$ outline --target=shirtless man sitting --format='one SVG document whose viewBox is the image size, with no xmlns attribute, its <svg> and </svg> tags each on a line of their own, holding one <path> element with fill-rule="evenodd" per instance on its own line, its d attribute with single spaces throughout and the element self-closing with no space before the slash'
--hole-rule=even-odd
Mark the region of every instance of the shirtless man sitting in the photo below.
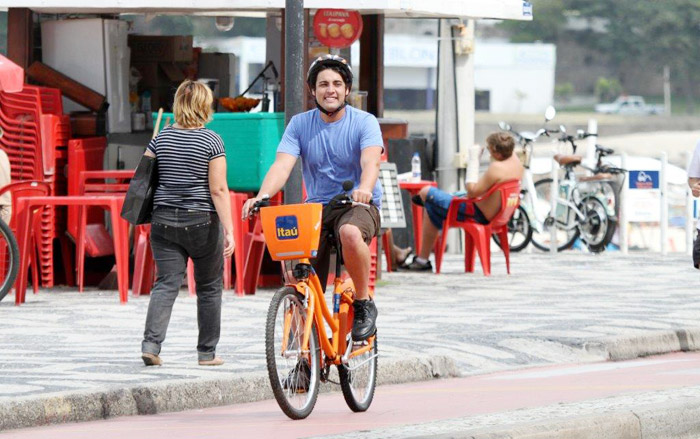
<svg viewBox="0 0 700 439">
<path fill-rule="evenodd" d="M 511 135 L 503 132 L 496 132 L 488 136 L 486 140 L 488 150 L 492 160 L 486 172 L 479 178 L 478 173 L 479 153 L 470 156 L 466 179 L 467 198 L 472 198 L 480 196 L 485 193 L 495 184 L 514 179 L 521 179 L 524 169 L 517 156 L 513 154 L 515 143 Z M 432 271 L 432 264 L 428 259 L 438 237 L 447 213 L 451 201 L 455 196 L 434 187 L 424 187 L 413 201 L 423 205 L 425 211 L 422 230 L 422 244 L 421 251 L 406 268 L 410 270 L 421 271 Z M 478 223 L 487 224 L 496 214 L 500 208 L 500 196 L 497 192 L 485 200 L 475 203 L 473 211 L 467 211 L 467 206 L 462 206 L 459 213 L 472 218 Z"/>
</svg>

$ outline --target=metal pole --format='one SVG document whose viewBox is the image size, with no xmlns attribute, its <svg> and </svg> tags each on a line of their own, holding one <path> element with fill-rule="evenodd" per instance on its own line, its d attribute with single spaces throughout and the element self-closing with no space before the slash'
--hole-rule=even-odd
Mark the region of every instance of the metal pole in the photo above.
<svg viewBox="0 0 700 439">
<path fill-rule="evenodd" d="M 692 255 L 692 251 L 694 238 L 695 210 L 695 202 L 694 198 L 692 194 L 692 190 L 686 184 L 686 221 L 685 225 L 686 233 L 686 252 L 688 255 Z M 688 161 L 688 167 L 685 169 L 689 169 L 690 162 L 692 159 L 692 155 Z"/>
<path fill-rule="evenodd" d="M 620 203 L 619 210 L 619 234 L 620 250 L 623 255 L 627 255 L 629 243 L 628 240 L 628 222 L 627 201 L 629 186 L 628 173 L 624 173 L 620 195 L 618 202 Z M 621 169 L 627 169 L 627 154 L 623 152 L 621 156 Z"/>
<path fill-rule="evenodd" d="M 556 254 L 558 250 L 557 235 L 557 230 L 556 223 L 557 225 L 556 215 L 557 201 L 559 194 L 559 183 L 558 172 L 559 168 L 558 163 L 553 156 L 551 160 L 552 164 L 552 169 L 551 173 L 552 183 L 550 190 L 551 206 L 550 215 L 552 222 L 550 230 L 550 251 L 552 254 Z"/>
<path fill-rule="evenodd" d="M 458 172 L 454 165 L 454 158 L 459 144 L 458 119 L 457 115 L 458 111 L 454 47 L 452 31 L 452 21 L 448 19 L 439 19 L 438 71 L 437 98 L 436 136 L 437 161 L 436 175 L 439 188 L 447 192 L 452 192 L 459 189 L 459 183 Z M 448 232 L 448 245 L 452 254 L 460 251 L 462 247 L 462 242 L 460 238 L 459 229 L 453 229 Z"/>
<path fill-rule="evenodd" d="M 285 7 L 285 98 L 285 127 L 293 116 L 304 111 L 303 101 L 306 90 L 304 83 L 304 53 L 305 49 L 304 44 L 304 13 L 303 0 L 285 0 Z M 284 204 L 298 203 L 302 202 L 302 183 L 301 160 L 298 160 L 284 188 Z"/>
<path fill-rule="evenodd" d="M 666 115 L 671 116 L 671 93 L 670 72 L 670 68 L 667 64 L 663 69 L 664 87 L 664 111 Z"/>
<path fill-rule="evenodd" d="M 597 139 L 597 124 L 597 120 L 591 118 L 588 123 L 588 133 L 595 134 L 595 136 L 588 137 L 587 141 L 586 158 L 589 164 L 593 165 L 595 160 L 595 147 Z M 587 171 L 588 176 L 592 174 L 591 171 Z"/>
<path fill-rule="evenodd" d="M 661 254 L 665 256 L 668 252 L 667 243 L 668 222 L 667 177 L 667 152 L 661 152 L 661 161 L 660 180 L 659 184 L 660 188 L 660 224 Z"/>
<path fill-rule="evenodd" d="M 686 189 L 686 222 L 685 226 L 686 236 L 686 254 L 692 255 L 692 252 L 694 236 L 693 226 L 695 222 L 694 219 L 694 198 L 691 190 L 688 186 Z"/>
</svg>

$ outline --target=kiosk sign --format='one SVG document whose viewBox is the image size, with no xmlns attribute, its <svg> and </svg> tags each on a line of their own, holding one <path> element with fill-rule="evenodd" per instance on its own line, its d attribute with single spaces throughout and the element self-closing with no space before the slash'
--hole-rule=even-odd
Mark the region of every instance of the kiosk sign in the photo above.
<svg viewBox="0 0 700 439">
<path fill-rule="evenodd" d="M 362 32 L 363 26 L 362 16 L 359 12 L 340 9 L 318 9 L 314 17 L 313 24 L 314 33 L 319 42 L 328 47 L 335 48 L 343 48 L 351 46 L 360 36 Z"/>
<path fill-rule="evenodd" d="M 645 170 L 629 170 L 629 189 L 659 189 L 659 171 Z"/>
<path fill-rule="evenodd" d="M 660 203 L 659 174 L 659 170 L 629 170 L 629 176 L 628 191 L 626 199 L 627 217 L 629 222 L 658 222 L 661 216 Z"/>
</svg>

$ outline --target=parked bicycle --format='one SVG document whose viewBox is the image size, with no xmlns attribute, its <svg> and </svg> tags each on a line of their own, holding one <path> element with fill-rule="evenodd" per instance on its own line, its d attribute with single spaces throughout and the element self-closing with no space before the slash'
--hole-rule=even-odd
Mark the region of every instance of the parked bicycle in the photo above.
<svg viewBox="0 0 700 439">
<path fill-rule="evenodd" d="M 7 295 L 13 286 L 18 272 L 19 264 L 19 251 L 17 242 L 13 233 L 8 224 L 0 218 L 0 301 Z"/>
<path fill-rule="evenodd" d="M 573 151 L 572 155 L 556 154 L 554 158 L 564 170 L 564 176 L 559 182 L 554 215 L 551 211 L 552 178 L 545 178 L 535 183 L 535 217 L 545 217 L 542 230 L 534 229 L 532 237 L 532 244 L 544 251 L 549 251 L 552 236 L 551 228 L 556 227 L 555 237 L 557 250 L 570 249 L 579 236 L 589 251 L 596 253 L 604 251 L 612 239 L 617 223 L 618 198 L 620 185 L 610 177 L 614 173 L 602 171 L 612 171 L 619 176 L 624 170 L 602 164 L 602 157 L 612 153 L 610 149 L 596 146 L 597 162 L 596 168 L 590 168 L 582 165 L 582 157 L 575 154 L 577 148 L 576 141 L 593 135 L 579 130 L 576 136 L 567 134 L 565 127 L 560 125 L 561 136 L 558 141 L 570 143 Z M 595 174 L 578 180 L 574 170 L 579 165 Z"/>
<path fill-rule="evenodd" d="M 552 120 L 556 114 L 555 107 L 549 106 L 545 112 L 545 126 L 534 132 L 525 131 L 519 132 L 515 130 L 507 123 L 503 121 L 499 122 L 500 129 L 511 133 L 520 147 L 520 151 L 516 152 L 520 155 L 524 170 L 521 185 L 520 204 L 508 224 L 508 235 L 510 252 L 518 252 L 525 248 L 532 241 L 533 229 L 541 233 L 546 215 L 542 213 L 538 218 L 538 213 L 534 208 L 536 191 L 532 172 L 530 167 L 535 141 L 540 137 L 544 135 L 548 136 L 552 133 L 556 133 L 559 131 L 546 128 L 546 123 Z M 498 237 L 493 235 L 494 241 L 500 245 Z"/>
<path fill-rule="evenodd" d="M 320 282 L 308 259 L 315 257 L 320 237 L 322 205 L 317 203 L 299 204 L 266 207 L 266 199 L 253 205 L 253 212 L 259 210 L 266 242 L 272 259 L 284 261 L 286 285 L 275 293 L 269 307 L 265 331 L 266 362 L 273 394 L 283 412 L 292 419 L 305 419 L 315 407 L 319 389 L 319 381 L 340 384 L 346 403 L 352 411 L 361 412 L 368 409 L 373 399 L 377 376 L 377 334 L 359 343 L 352 340 L 354 285 L 351 279 L 341 279 L 342 253 L 337 239 L 331 238 L 336 254 L 335 276 L 332 299 L 332 314 L 326 302 Z M 364 204 L 354 202 L 344 193 L 330 201 L 337 209 Z M 333 382 L 331 374 L 331 366 L 337 366 L 339 382 Z M 352 189 L 352 182 L 347 182 L 342 186 L 346 192 Z M 326 330 L 326 324 L 330 329 L 330 338 Z"/>
</svg>

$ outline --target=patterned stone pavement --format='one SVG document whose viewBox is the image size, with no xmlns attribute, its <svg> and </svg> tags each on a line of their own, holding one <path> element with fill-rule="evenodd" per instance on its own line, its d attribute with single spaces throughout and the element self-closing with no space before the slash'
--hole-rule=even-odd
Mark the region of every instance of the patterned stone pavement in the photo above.
<svg viewBox="0 0 700 439">
<path fill-rule="evenodd" d="M 492 277 L 463 273 L 462 256 L 446 256 L 442 274 L 403 272 L 385 273 L 378 286 L 379 330 L 384 357 L 451 356 L 465 375 L 544 364 L 601 360 L 600 356 L 583 349 L 587 342 L 700 326 L 700 301 L 696 292 L 700 273 L 693 269 L 686 255 L 663 256 L 647 253 L 624 256 L 614 252 L 597 255 L 569 252 L 555 256 L 538 253 L 512 255 L 510 276 L 506 275 L 503 256 L 495 252 L 492 259 Z M 138 355 L 149 296 L 131 297 L 127 305 L 119 305 L 117 291 L 89 290 L 82 294 L 68 289 L 52 289 L 28 296 L 26 304 L 15 308 L 12 296 L 0 303 L 2 330 L 0 341 L 0 401 L 18 397 L 121 387 L 172 380 L 227 377 L 264 373 L 264 321 L 273 290 L 261 290 L 255 296 L 237 297 L 227 290 L 224 301 L 222 336 L 218 352 L 228 363 L 219 368 L 204 368 L 196 366 L 196 301 L 183 290 L 176 303 L 162 355 L 166 366 L 146 369 Z"/>
</svg>

